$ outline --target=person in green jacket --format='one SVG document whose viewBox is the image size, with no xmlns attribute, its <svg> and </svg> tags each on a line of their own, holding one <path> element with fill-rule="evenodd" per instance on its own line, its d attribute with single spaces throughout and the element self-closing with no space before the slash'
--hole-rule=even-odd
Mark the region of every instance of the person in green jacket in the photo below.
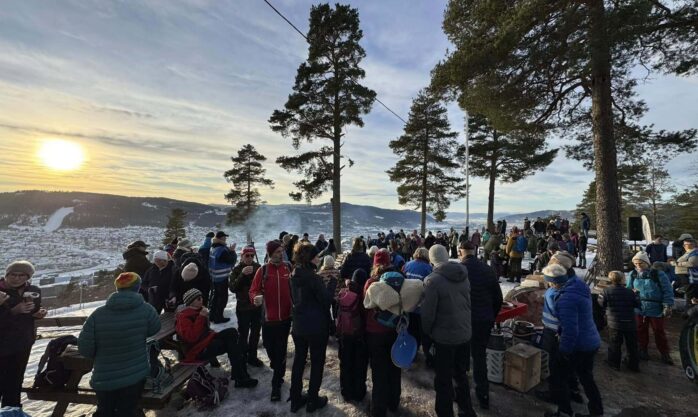
<svg viewBox="0 0 698 417">
<path fill-rule="evenodd" d="M 154 308 L 145 302 L 139 292 L 141 278 L 137 273 L 126 272 L 119 275 L 115 281 L 117 292 L 111 294 L 104 306 L 98 308 L 88 317 L 78 338 L 78 349 L 80 354 L 94 360 L 93 370 L 90 383 L 96 393 L 98 402 L 96 416 L 134 416 L 150 369 L 148 355 L 146 349 L 146 339 L 156 334 L 161 328 L 160 319 Z"/>
<path fill-rule="evenodd" d="M 498 250 L 501 243 L 501 236 L 493 232 L 484 245 L 484 259 L 486 262 L 489 261 L 491 252 L 495 250 Z"/>
</svg>

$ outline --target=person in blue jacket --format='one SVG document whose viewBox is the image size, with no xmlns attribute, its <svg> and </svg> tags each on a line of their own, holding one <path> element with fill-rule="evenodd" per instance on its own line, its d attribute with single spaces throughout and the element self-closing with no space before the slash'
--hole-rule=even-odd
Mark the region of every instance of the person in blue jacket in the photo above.
<svg viewBox="0 0 698 417">
<path fill-rule="evenodd" d="M 557 385 L 558 391 L 556 395 L 558 410 L 554 413 L 545 413 L 545 417 L 554 416 L 571 416 L 575 415 L 571 407 L 570 389 L 565 382 L 571 373 L 576 373 L 587 397 L 590 416 L 603 416 L 603 408 L 601 396 L 593 375 L 594 358 L 600 346 L 601 340 L 593 318 L 591 294 L 589 287 L 580 278 L 568 275 L 568 279 L 564 284 L 560 284 L 559 293 L 554 301 L 554 310 L 559 321 L 559 345 L 555 364 L 559 377 Z"/>
<path fill-rule="evenodd" d="M 655 337 L 655 341 L 663 362 L 669 365 L 673 365 L 664 325 L 664 318 L 671 316 L 672 309 L 674 302 L 674 294 L 668 277 L 663 271 L 650 268 L 650 261 L 648 255 L 644 252 L 639 252 L 631 259 L 636 269 L 628 273 L 627 282 L 627 287 L 639 294 L 642 306 L 637 317 L 639 353 L 640 360 L 648 360 L 649 328 L 652 327 Z"/>
<path fill-rule="evenodd" d="M 87 319 L 78 338 L 78 350 L 81 355 L 94 360 L 94 364 L 90 384 L 97 394 L 97 410 L 95 415 L 104 416 L 135 416 L 138 403 L 144 388 L 145 381 L 150 371 L 148 353 L 146 349 L 146 339 L 156 334 L 161 329 L 161 322 L 154 308 L 145 302 L 138 292 L 142 279 L 134 272 L 124 272 L 115 279 L 116 292 L 110 295 L 105 305 L 95 310 Z"/>
<path fill-rule="evenodd" d="M 212 295 L 210 299 L 210 322 L 217 324 L 229 322 L 230 318 L 224 317 L 224 310 L 228 300 L 229 276 L 237 261 L 236 247 L 235 243 L 229 246 L 226 245 L 227 234 L 222 231 L 218 231 L 212 241 L 209 259 L 209 270 L 212 281 Z"/>
</svg>

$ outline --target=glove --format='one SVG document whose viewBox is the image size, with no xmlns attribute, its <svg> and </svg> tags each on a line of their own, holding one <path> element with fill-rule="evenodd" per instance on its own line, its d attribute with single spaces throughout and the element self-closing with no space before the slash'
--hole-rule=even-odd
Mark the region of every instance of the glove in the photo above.
<svg viewBox="0 0 698 417">
<path fill-rule="evenodd" d="M 663 310 L 662 316 L 666 318 L 670 318 L 672 315 L 672 308 L 669 306 L 665 306 Z"/>
</svg>

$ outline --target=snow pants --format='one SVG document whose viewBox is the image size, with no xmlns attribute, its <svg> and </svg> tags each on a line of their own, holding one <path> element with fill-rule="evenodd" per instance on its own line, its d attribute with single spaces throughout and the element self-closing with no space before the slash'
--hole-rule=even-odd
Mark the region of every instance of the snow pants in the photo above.
<svg viewBox="0 0 698 417">
<path fill-rule="evenodd" d="M 359 402 L 363 400 L 367 392 L 366 382 L 368 367 L 368 354 L 366 341 L 363 335 L 355 336 L 342 336 L 338 338 L 339 346 L 338 350 L 340 363 L 340 381 L 341 393 L 345 401 L 355 401 Z"/>
<path fill-rule="evenodd" d="M 272 383 L 272 387 L 281 387 L 286 369 L 286 360 L 288 344 L 288 338 L 290 331 L 291 319 L 280 322 L 268 322 L 263 324 L 262 331 L 263 344 L 270 360 L 270 366 L 273 370 Z"/>
<path fill-rule="evenodd" d="M 621 330 L 609 328 L 608 363 L 616 367 L 620 367 L 621 363 L 623 340 L 625 342 L 628 360 L 628 367 L 632 370 L 639 370 L 639 361 L 638 350 L 637 333 L 637 329 L 627 330 Z"/>
<path fill-rule="evenodd" d="M 211 322 L 216 323 L 222 322 L 224 318 L 224 310 L 228 301 L 228 293 L 229 289 L 228 284 L 228 278 L 221 282 L 214 282 L 212 285 L 212 295 L 210 301 L 210 318 Z"/>
<path fill-rule="evenodd" d="M 135 417 L 139 401 L 141 397 L 145 384 L 145 380 L 138 383 L 112 391 L 96 391 L 97 401 L 97 409 L 94 415 L 96 417 Z"/>
<path fill-rule="evenodd" d="M 237 330 L 233 328 L 228 328 L 216 334 L 207 347 L 198 355 L 198 359 L 206 361 L 210 361 L 220 355 L 227 355 L 231 366 L 231 375 L 232 379 L 237 380 L 243 379 L 248 376 L 246 365 L 243 353 L 240 349 L 238 340 L 239 336 Z"/>
<path fill-rule="evenodd" d="M 313 401 L 317 399 L 323 376 L 326 354 L 327 345 L 329 336 L 327 332 L 323 334 L 309 335 L 304 335 L 292 334 L 295 347 L 294 358 L 292 368 L 290 394 L 291 401 L 297 401 L 301 399 L 303 387 L 303 377 L 308 353 L 310 353 L 310 360 L 311 364 L 309 385 L 307 390 L 309 400 Z"/>
<path fill-rule="evenodd" d="M 471 399 L 467 373 L 469 368 L 470 356 L 470 343 L 466 343 L 458 345 L 446 345 L 435 342 L 435 372 L 434 385 L 436 393 L 435 410 L 438 417 L 454 417 L 453 405 L 455 392 L 455 401 L 458 405 L 459 415 L 474 416 Z"/>
<path fill-rule="evenodd" d="M 0 368 L 2 371 L 2 375 L 0 378 L 0 398 L 2 407 L 21 407 L 21 389 L 25 372 L 31 351 L 31 347 L 22 351 L 7 355 L 0 356 Z M 8 334 L 2 337 L 10 337 Z"/>
<path fill-rule="evenodd" d="M 385 417 L 388 409 L 393 412 L 397 411 L 400 402 L 401 388 L 401 369 L 394 365 L 391 358 L 391 348 L 397 337 L 397 333 L 395 331 L 386 333 L 367 333 L 366 338 L 368 346 L 372 376 L 373 388 L 371 398 L 372 402 L 371 417 Z"/>
<path fill-rule="evenodd" d="M 257 359 L 257 350 L 260 338 L 261 328 L 262 312 L 260 308 L 256 308 L 251 310 L 237 310 L 236 314 L 238 322 L 239 344 L 240 350 L 245 356 L 246 361 Z"/>
<path fill-rule="evenodd" d="M 664 317 L 649 317 L 638 315 L 637 320 L 638 327 L 637 329 L 639 349 L 647 350 L 649 343 L 649 328 L 651 327 L 653 331 L 657 348 L 661 354 L 669 354 L 670 350 L 665 331 L 664 324 Z"/>
<path fill-rule="evenodd" d="M 555 361 L 554 370 L 554 375 L 551 375 L 551 388 L 554 388 L 553 395 L 558 406 L 558 411 L 572 415 L 571 399 L 570 395 L 571 391 L 567 382 L 572 374 L 576 373 L 583 388 L 588 401 L 588 409 L 590 414 L 594 416 L 599 416 L 604 414 L 601 396 L 598 387 L 595 382 L 593 375 L 594 357 L 597 351 L 582 352 L 573 352 L 569 357 L 563 357 L 559 352 L 553 360 Z"/>
</svg>

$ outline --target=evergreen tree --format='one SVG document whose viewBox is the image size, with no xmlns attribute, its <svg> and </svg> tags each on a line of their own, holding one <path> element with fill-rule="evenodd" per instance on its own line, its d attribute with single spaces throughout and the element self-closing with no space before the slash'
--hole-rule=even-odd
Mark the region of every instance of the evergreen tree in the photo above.
<svg viewBox="0 0 698 417">
<path fill-rule="evenodd" d="M 506 132 L 498 131 L 483 115 L 474 115 L 469 118 L 468 127 L 470 134 L 470 171 L 475 176 L 488 179 L 489 183 L 487 226 L 488 230 L 493 230 L 494 226 L 493 215 L 494 211 L 495 185 L 497 180 L 507 183 L 514 183 L 548 166 L 554 159 L 557 154 L 557 149 L 548 150 L 543 134 L 522 130 Z"/>
<path fill-rule="evenodd" d="M 188 213 L 184 210 L 180 208 L 173 208 L 168 216 L 168 220 L 166 227 L 164 238 L 162 242 L 166 245 L 173 241 L 172 240 L 176 238 L 181 239 L 186 237 L 185 223 L 186 217 Z"/>
<path fill-rule="evenodd" d="M 450 125 L 447 118 L 446 108 L 440 103 L 440 98 L 425 89 L 414 99 L 403 135 L 388 144 L 394 153 L 401 157 L 394 167 L 387 171 L 391 181 L 401 184 L 397 188 L 399 204 L 421 209 L 421 233 L 425 235 L 427 211 L 431 211 L 438 222 L 446 218 L 445 210 L 449 207 L 451 199 L 464 195 L 464 184 L 462 179 L 454 175 L 454 171 L 461 166 L 453 157 L 459 148 L 456 141 L 457 133 L 450 131 Z"/>
<path fill-rule="evenodd" d="M 289 195 L 297 201 L 305 198 L 308 202 L 332 188 L 333 239 L 337 248 L 341 252 L 341 170 L 346 167 L 341 164 L 341 149 L 345 128 L 351 125 L 363 126 L 362 116 L 370 111 L 376 96 L 375 92 L 358 83 L 365 77 L 365 72 L 359 65 L 366 53 L 359 43 L 363 35 L 359 27 L 358 11 L 346 5 L 337 4 L 333 10 L 327 3 L 311 7 L 307 40 L 309 44 L 307 61 L 300 65 L 297 72 L 295 83 L 283 110 L 275 110 L 269 120 L 272 130 L 292 139 L 293 149 L 298 149 L 303 141 L 312 142 L 318 139 L 329 141 L 329 145 L 294 156 L 282 156 L 275 161 L 284 169 L 301 173 L 304 178 L 294 183 L 299 190 Z M 349 159 L 347 165 L 352 166 L 354 162 Z"/>
<path fill-rule="evenodd" d="M 677 191 L 671 182 L 671 178 L 667 170 L 662 165 L 663 162 L 655 152 L 655 156 L 646 156 L 643 159 L 645 170 L 645 174 L 641 177 L 637 177 L 633 183 L 629 185 L 629 191 L 632 195 L 635 202 L 642 210 L 651 213 L 652 229 L 654 234 L 663 233 L 658 229 L 660 214 L 664 200 L 664 195 Z"/>
<path fill-rule="evenodd" d="M 693 0 L 674 1 L 650 0 L 621 0 L 617 1 L 591 0 L 579 2 L 536 0 L 529 1 L 497 2 L 466 0 L 450 0 L 446 11 L 443 28 L 455 48 L 435 70 L 433 76 L 435 87 L 455 90 L 461 107 L 471 112 L 485 115 L 497 129 L 509 131 L 511 126 L 532 124 L 548 129 L 569 125 L 569 121 L 581 113 L 591 115 L 596 185 L 596 222 L 599 261 L 603 271 L 622 268 L 622 233 L 619 204 L 616 150 L 613 108 L 619 106 L 613 94 L 614 88 L 632 88 L 631 77 L 633 66 L 640 64 L 652 69 L 690 75 L 698 66 L 698 11 Z"/>
<path fill-rule="evenodd" d="M 273 188 L 273 181 L 264 177 L 266 171 L 262 166 L 262 162 L 266 161 L 266 157 L 257 152 L 253 145 L 247 143 L 238 151 L 236 156 L 231 157 L 234 167 L 224 173 L 224 178 L 234 186 L 224 197 L 232 204 L 232 208 L 228 211 L 226 222 L 230 225 L 245 224 L 261 204 L 265 204 L 257 187 L 259 185 Z M 251 231 L 248 229 L 246 234 L 248 243 L 252 241 Z"/>
</svg>

